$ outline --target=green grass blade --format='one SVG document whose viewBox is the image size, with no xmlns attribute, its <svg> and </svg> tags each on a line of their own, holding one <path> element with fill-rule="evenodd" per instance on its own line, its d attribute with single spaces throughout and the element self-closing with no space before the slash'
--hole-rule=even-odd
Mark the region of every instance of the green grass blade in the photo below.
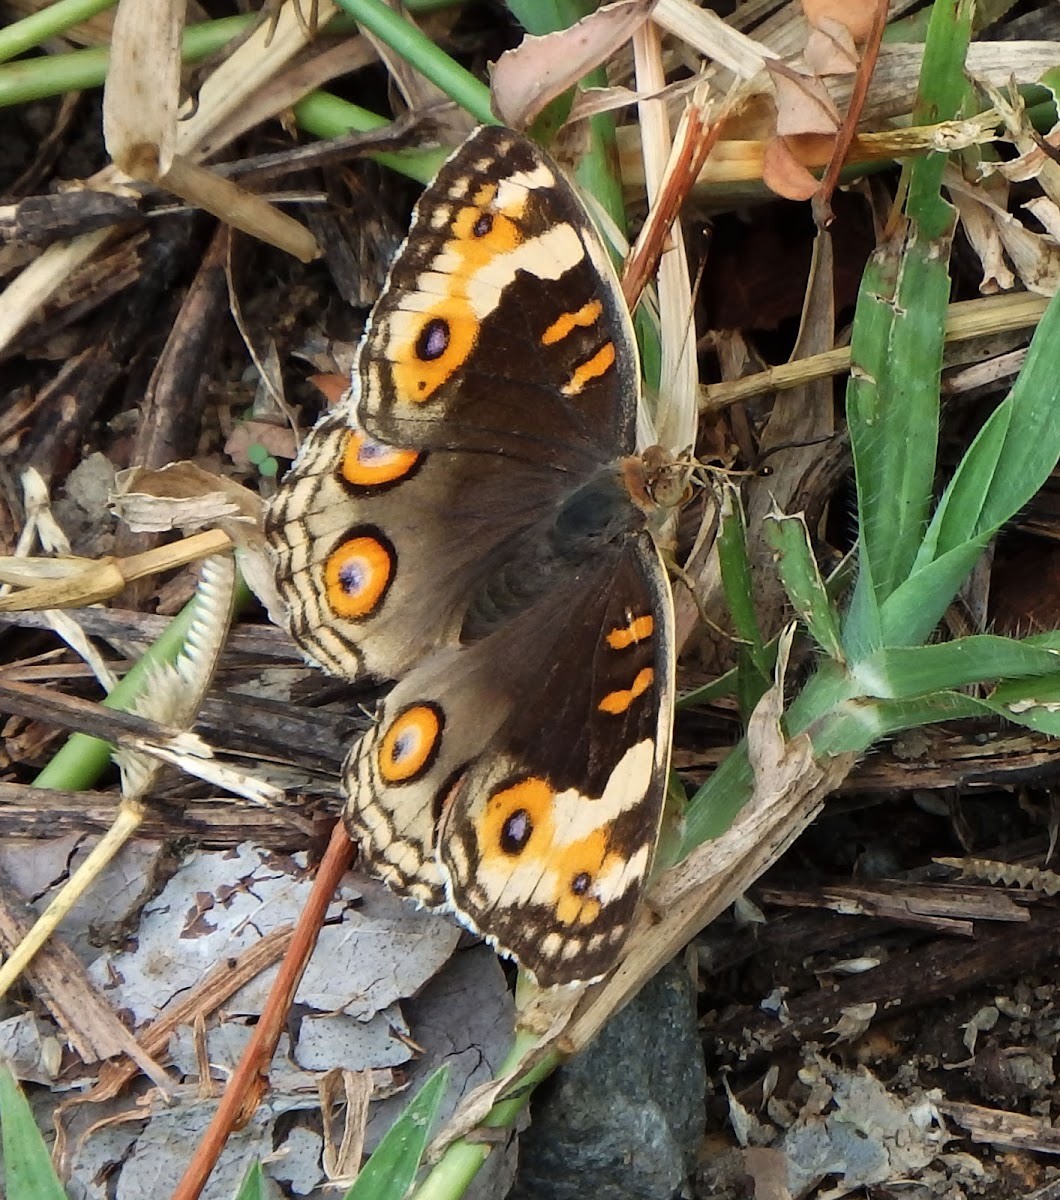
<svg viewBox="0 0 1060 1200">
<path fill-rule="evenodd" d="M 497 120 L 492 111 L 489 90 L 485 85 L 432 42 L 416 27 L 379 0 L 336 0 L 340 7 L 434 83 L 455 102 L 484 124 L 496 124 Z"/>
<path fill-rule="evenodd" d="M 971 39 L 976 0 L 934 0 L 926 38 L 916 99 L 911 119 L 913 125 L 925 125 L 958 118 L 973 101 L 963 68 Z M 941 197 L 941 183 L 950 156 L 942 151 L 912 160 L 909 170 L 909 184 L 906 213 L 927 239 L 948 238 L 952 230 L 954 217 L 952 206 Z"/>
<path fill-rule="evenodd" d="M 506 5 L 522 26 L 530 35 L 537 36 L 569 27 L 595 9 L 596 4 L 588 0 L 507 0 Z"/>
<path fill-rule="evenodd" d="M 391 121 L 369 110 L 326 92 L 318 91 L 310 94 L 297 103 L 293 109 L 296 120 L 305 131 L 323 139 L 336 138 L 352 131 L 367 132 L 390 125 Z M 376 151 L 369 156 L 374 160 L 424 185 L 432 180 L 450 152 L 444 147 L 421 149 L 407 148 L 396 152 Z"/>
<path fill-rule="evenodd" d="M 0 107 L 8 106 L 77 90 L 100 86 L 104 83 L 109 62 L 109 47 L 96 47 L 7 63 L 0 67 Z M 219 51 L 230 41 L 253 26 L 258 20 L 257 13 L 189 25 L 185 30 L 182 41 L 182 62 L 196 63 Z"/>
<path fill-rule="evenodd" d="M 693 708 L 710 703 L 719 699 L 735 695 L 737 684 L 737 670 L 733 668 L 709 682 L 698 687 L 678 697 L 675 707 L 679 710 Z"/>
<path fill-rule="evenodd" d="M 999 679 L 1018 679 L 1049 674 L 1060 670 L 1060 650 L 1050 649 L 999 636 L 976 635 L 933 645 L 884 649 L 856 664 L 852 671 L 852 683 L 861 696 L 894 699 L 903 699 Z"/>
<path fill-rule="evenodd" d="M 463 1194 L 490 1153 L 492 1142 L 462 1138 L 449 1145 L 423 1182 L 409 1200 L 455 1200 Z M 526 1106 L 535 1087 L 561 1064 L 562 1057 L 557 1050 L 551 1050 L 512 1085 L 511 1094 L 497 1101 L 481 1123 L 484 1128 L 498 1129 L 509 1127 Z M 540 1035 L 517 1029 L 513 1044 L 496 1074 L 501 1078 L 519 1064 L 526 1053 L 537 1044 Z M 521 974 L 516 988 L 517 1004 L 525 977 Z"/>
<path fill-rule="evenodd" d="M 909 574 L 927 522 L 934 480 L 939 411 L 939 392 L 945 317 L 950 287 L 947 269 L 950 239 L 925 239 L 914 226 L 903 240 L 883 246 L 865 272 L 857 306 L 851 349 L 851 377 L 847 392 L 847 415 L 857 482 L 862 572 L 851 611 L 846 641 L 855 657 L 871 636 L 874 611 Z"/>
<path fill-rule="evenodd" d="M 60 35 L 68 29 L 116 4 L 116 0 L 57 0 L 49 5 L 17 21 L 13 21 L 0 30 L 0 62 L 4 62 L 38 45 L 46 40 Z"/>
<path fill-rule="evenodd" d="M 843 662 L 844 656 L 841 644 L 839 615 L 829 595 L 813 554 L 804 518 L 801 514 L 791 516 L 775 513 L 766 518 L 765 537 L 777 553 L 777 569 L 786 592 L 795 610 L 814 639 L 830 658 Z"/>
<path fill-rule="evenodd" d="M 7 1200 L 68 1200 L 54 1169 L 49 1152 L 35 1123 L 32 1112 L 7 1065 L 0 1065 L 0 1125 Z"/>
<path fill-rule="evenodd" d="M 723 485 L 719 514 L 719 528 L 717 542 L 722 583 L 732 619 L 735 635 L 739 642 L 737 653 L 737 696 L 741 714 L 745 721 L 772 681 L 769 663 L 754 605 L 754 591 L 746 540 L 746 521 L 738 493 L 731 487 Z"/>
<path fill-rule="evenodd" d="M 269 1200 L 273 1193 L 270 1190 L 260 1162 L 254 1162 L 249 1166 L 234 1200 Z"/>
<path fill-rule="evenodd" d="M 981 541 L 967 543 L 918 571 L 892 594 L 881 613 L 882 644 L 894 645 L 917 645 L 925 642 L 978 560 L 989 538 L 985 537 Z"/>
<path fill-rule="evenodd" d="M 1060 630 L 1054 629 L 1031 635 L 1023 639 L 1024 644 L 1049 649 L 1060 650 Z"/>
<path fill-rule="evenodd" d="M 1055 672 L 1036 678 L 1015 680 L 999 685 L 986 701 L 994 711 L 1007 720 L 1053 737 L 1060 737 L 1060 672 Z"/>
<path fill-rule="evenodd" d="M 906 213 L 908 228 L 878 251 L 866 269 L 858 301 L 851 346 L 851 377 L 847 392 L 847 415 L 857 482 L 862 568 L 844 633 L 845 643 L 853 658 L 879 645 L 888 635 L 880 626 L 878 607 L 905 581 L 915 561 L 932 500 L 938 430 L 939 393 L 946 307 L 949 297 L 948 263 L 956 212 L 940 195 L 947 155 L 935 152 L 915 161 L 910 168 Z M 974 5 L 968 0 L 936 0 L 932 10 L 913 120 L 918 124 L 953 118 L 960 114 L 967 92 L 963 71 Z"/>
<path fill-rule="evenodd" d="M 450 1069 L 443 1065 L 434 1072 L 385 1135 L 346 1194 L 343 1200 L 403 1200 L 416 1175 L 448 1083 Z"/>
<path fill-rule="evenodd" d="M 747 750 L 747 743 L 743 741 L 731 750 L 711 776 L 697 791 L 689 801 L 685 819 L 685 828 L 677 858 L 682 859 L 703 842 L 718 837 L 730 827 L 737 814 L 750 797 L 753 784 L 753 776 Z"/>
<path fill-rule="evenodd" d="M 940 692 L 909 700 L 882 700 L 870 701 L 854 698 L 836 707 L 810 729 L 815 757 L 845 753 L 861 753 L 881 739 L 905 730 L 939 722 L 986 715 L 991 711 L 990 706 L 983 701 L 954 692 Z"/>
<path fill-rule="evenodd" d="M 989 418 L 963 458 L 940 503 L 925 540 L 920 559 L 927 562 L 971 540 L 990 536 L 1026 504 L 1045 482 L 1060 457 L 1060 303 L 1055 295 L 1041 318 L 1022 369 L 1008 397 Z"/>
<path fill-rule="evenodd" d="M 1010 394 L 988 419 L 959 465 L 927 531 L 909 580 L 882 606 L 885 640 L 915 642 L 928 637 L 991 538 L 1045 483 L 1060 457 L 1060 302 L 1054 297 L 1043 315 L 1022 370 Z"/>
</svg>

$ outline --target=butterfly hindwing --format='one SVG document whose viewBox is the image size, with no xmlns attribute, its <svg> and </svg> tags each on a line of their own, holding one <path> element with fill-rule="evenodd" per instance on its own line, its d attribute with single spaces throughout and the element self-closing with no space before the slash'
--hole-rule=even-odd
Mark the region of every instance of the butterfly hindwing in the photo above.
<svg viewBox="0 0 1060 1200">
<path fill-rule="evenodd" d="M 379 444 L 356 425 L 348 403 L 321 420 L 311 432 L 266 517 L 266 532 L 273 548 L 278 588 L 287 605 L 289 630 L 306 654 L 330 673 L 347 678 L 397 678 L 438 645 L 457 641 L 468 613 L 487 589 L 498 559 L 557 503 L 566 478 L 536 464 L 456 451 L 408 451 Z"/>
<path fill-rule="evenodd" d="M 373 868 L 395 887 L 428 904 L 441 904 L 443 890 L 455 912 L 548 985 L 602 975 L 627 935 L 643 888 L 661 816 L 669 751 L 669 712 L 673 691 L 672 634 L 668 583 L 656 550 L 646 532 L 552 590 L 531 609 L 472 645 L 437 652 L 408 674 L 387 698 L 376 729 L 354 748 L 347 765 L 348 820 Z"/>
</svg>

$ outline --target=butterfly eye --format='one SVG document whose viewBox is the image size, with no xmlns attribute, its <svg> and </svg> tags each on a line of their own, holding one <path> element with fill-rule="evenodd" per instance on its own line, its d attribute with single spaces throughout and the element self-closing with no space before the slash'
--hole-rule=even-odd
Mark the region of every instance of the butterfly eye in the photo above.
<svg viewBox="0 0 1060 1200">
<path fill-rule="evenodd" d="M 444 721 L 442 711 L 434 704 L 414 704 L 400 712 L 385 731 L 378 752 L 378 764 L 381 777 L 389 784 L 408 783 L 420 778 L 433 764 L 441 743 L 441 734 Z"/>
</svg>

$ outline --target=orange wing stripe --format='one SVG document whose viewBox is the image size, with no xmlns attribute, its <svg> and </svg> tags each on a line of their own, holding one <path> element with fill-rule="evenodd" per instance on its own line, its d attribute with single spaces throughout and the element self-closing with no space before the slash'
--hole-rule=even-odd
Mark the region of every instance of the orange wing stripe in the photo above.
<svg viewBox="0 0 1060 1200">
<path fill-rule="evenodd" d="M 621 689 L 608 693 L 600 702 L 598 706 L 599 711 L 614 715 L 620 715 L 626 712 L 637 698 L 643 694 L 651 685 L 654 675 L 652 668 L 644 668 L 637 675 L 630 689 Z"/>
<path fill-rule="evenodd" d="M 602 312 L 602 303 L 598 300 L 591 300 L 576 311 L 564 313 L 546 329 L 540 340 L 542 345 L 546 346 L 554 344 L 566 338 L 575 328 L 592 326 L 599 318 Z"/>
<path fill-rule="evenodd" d="M 606 640 L 610 648 L 617 650 L 625 649 L 634 644 L 651 639 L 654 627 L 654 621 L 652 615 L 642 615 L 632 619 L 628 625 L 615 627 L 606 635 Z"/>
<path fill-rule="evenodd" d="M 615 352 L 614 345 L 608 342 L 590 358 L 575 369 L 569 381 L 561 389 L 562 394 L 569 397 L 580 395 L 586 385 L 594 379 L 603 376 L 611 367 L 615 360 Z"/>
</svg>

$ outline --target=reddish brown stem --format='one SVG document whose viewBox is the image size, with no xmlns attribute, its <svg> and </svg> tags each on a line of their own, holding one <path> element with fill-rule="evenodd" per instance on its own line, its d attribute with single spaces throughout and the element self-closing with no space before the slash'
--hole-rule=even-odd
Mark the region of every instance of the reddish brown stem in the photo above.
<svg viewBox="0 0 1060 1200">
<path fill-rule="evenodd" d="M 826 229 L 834 219 L 830 201 L 839 180 L 840 173 L 852 144 L 876 63 L 888 15 L 888 0 L 878 0 L 875 18 L 858 67 L 846 116 L 836 135 L 831 159 L 812 200 L 812 210 L 818 229 Z"/>
<path fill-rule="evenodd" d="M 324 917 L 342 877 L 353 860 L 353 847 L 341 822 L 336 824 L 309 897 L 264 1009 L 240 1060 L 228 1083 L 215 1114 L 173 1195 L 171 1200 L 197 1200 L 230 1134 L 247 1123 L 264 1095 L 268 1084 L 268 1070 L 297 988 L 316 943 Z"/>
</svg>

